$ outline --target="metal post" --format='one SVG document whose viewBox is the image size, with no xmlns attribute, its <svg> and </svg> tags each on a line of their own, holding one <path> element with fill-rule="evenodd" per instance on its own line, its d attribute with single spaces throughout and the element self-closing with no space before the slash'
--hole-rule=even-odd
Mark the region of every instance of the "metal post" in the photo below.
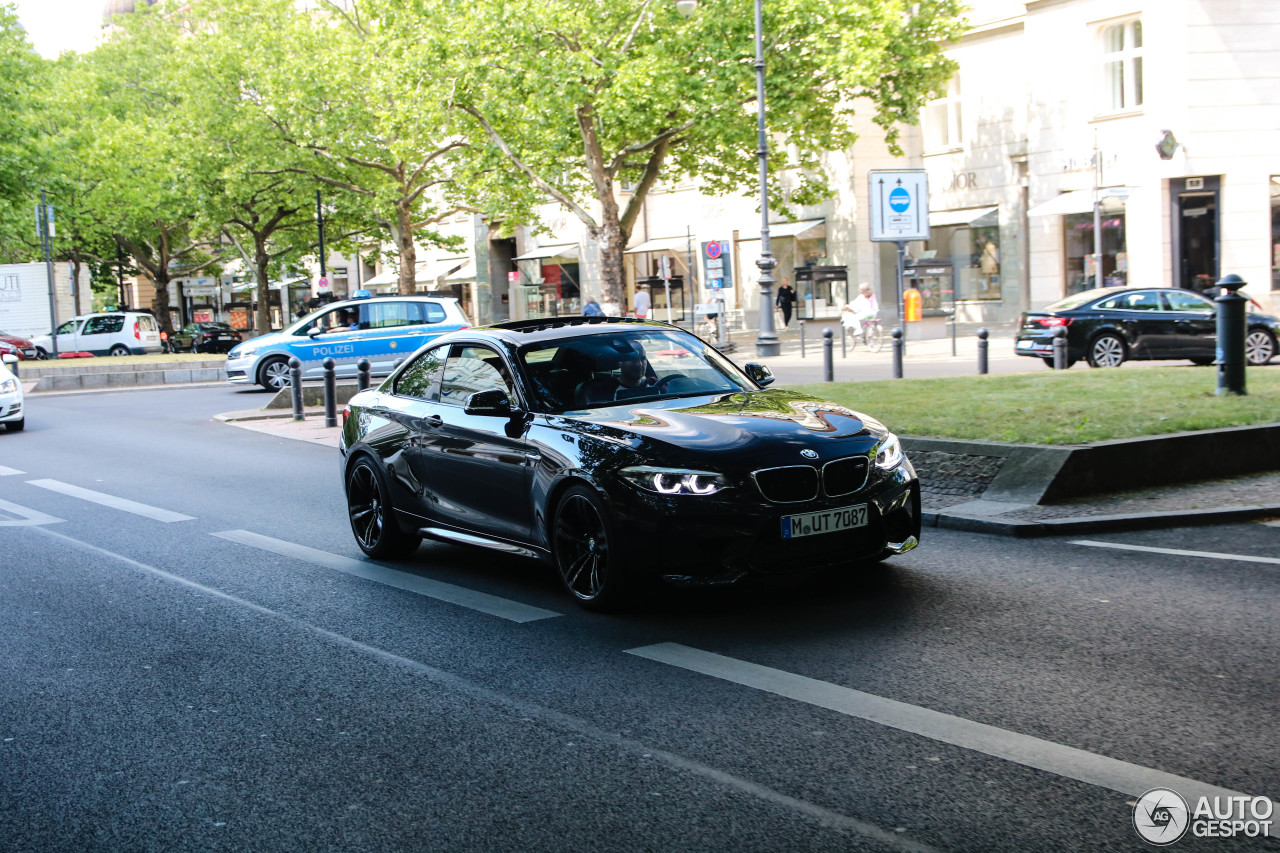
<svg viewBox="0 0 1280 853">
<path fill-rule="evenodd" d="M 1094 164 L 1094 202 L 1093 207 L 1094 247 L 1094 275 L 1093 288 L 1101 287 L 1103 279 L 1102 272 L 1102 246 L 1101 203 L 1102 161 L 1101 154 L 1098 144 L 1098 131 L 1095 127 Z"/>
<path fill-rule="evenodd" d="M 775 327 L 774 316 L 773 271 L 777 263 L 771 252 L 767 180 L 768 166 L 768 146 L 766 130 L 765 74 L 762 0 L 755 0 L 754 11 L 756 57 L 754 64 L 756 71 L 760 204 L 762 220 L 761 237 L 761 256 L 757 262 L 760 272 L 760 324 L 756 345 L 758 357 L 779 355 L 780 346 Z"/>
<path fill-rule="evenodd" d="M 985 328 L 980 328 L 977 333 L 978 341 L 978 374 L 985 375 L 989 373 L 989 361 L 988 356 L 989 340 L 989 331 Z"/>
<path fill-rule="evenodd" d="M 296 356 L 289 359 L 291 385 L 292 419 L 297 422 L 305 419 L 301 373 L 301 362 Z"/>
<path fill-rule="evenodd" d="M 829 382 L 834 381 L 833 350 L 833 330 L 828 327 L 823 332 L 824 381 Z"/>
<path fill-rule="evenodd" d="M 799 322 L 799 327 L 801 351 L 801 357 L 804 358 L 806 354 L 806 348 L 805 325 L 802 318 Z"/>
<path fill-rule="evenodd" d="M 1246 283 L 1238 275 L 1230 274 L 1216 282 L 1224 291 L 1215 299 L 1217 319 L 1216 325 L 1217 343 L 1216 363 L 1219 367 L 1216 394 L 1221 395 L 1231 394 L 1246 395 L 1245 353 L 1247 299 L 1237 293 Z"/>
<path fill-rule="evenodd" d="M 1053 351 L 1053 370 L 1064 370 L 1068 368 L 1067 357 L 1067 330 L 1064 326 L 1059 326 L 1054 329 L 1052 345 Z"/>
<path fill-rule="evenodd" d="M 951 350 L 953 358 L 957 356 L 957 351 L 956 336 L 957 332 L 956 327 L 956 311 L 953 307 L 950 318 L 951 332 Z"/>
<path fill-rule="evenodd" d="M 358 364 L 358 389 L 362 391 L 367 390 L 370 386 L 370 374 L 371 366 L 369 360 L 361 358 Z"/>
<path fill-rule="evenodd" d="M 841 322 L 841 333 L 842 355 L 842 359 L 847 358 L 847 327 Z"/>
<path fill-rule="evenodd" d="M 322 362 L 324 370 L 324 407 L 325 427 L 331 427 L 337 426 L 336 407 L 336 390 L 335 361 L 331 358 L 327 358 Z"/>
<path fill-rule="evenodd" d="M 318 188 L 316 191 L 316 203 L 320 275 L 321 279 L 326 277 L 326 261 L 324 245 L 324 224 L 321 199 L 321 192 Z"/>
<path fill-rule="evenodd" d="M 58 358 L 58 318 L 56 300 L 56 291 L 55 276 L 51 256 L 51 213 L 47 205 L 46 192 L 42 188 L 38 219 L 39 230 L 47 271 L 51 324 L 52 329 L 51 338 L 52 356 Z"/>
<path fill-rule="evenodd" d="M 904 349 L 903 330 L 899 327 L 895 327 L 891 333 L 893 340 L 893 378 L 898 379 L 903 378 L 903 353 Z"/>
<path fill-rule="evenodd" d="M 902 333 L 903 346 L 905 349 L 906 331 L 904 298 L 905 248 L 906 242 L 897 240 L 897 305 L 899 328 Z"/>
</svg>

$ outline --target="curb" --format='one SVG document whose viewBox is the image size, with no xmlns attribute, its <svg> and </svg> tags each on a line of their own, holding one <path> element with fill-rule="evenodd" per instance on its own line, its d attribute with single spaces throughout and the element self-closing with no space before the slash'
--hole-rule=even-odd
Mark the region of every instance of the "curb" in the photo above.
<svg viewBox="0 0 1280 853">
<path fill-rule="evenodd" d="M 1202 524 L 1214 524 L 1253 520 L 1270 517 L 1280 517 L 1280 505 L 1240 506 L 1174 512 L 1140 513 L 1086 516 L 1039 520 L 1002 520 L 994 518 L 947 514 L 945 510 L 934 512 L 922 512 L 922 522 L 927 527 L 1023 538 L 1036 538 L 1087 533 L 1121 532 Z"/>
</svg>

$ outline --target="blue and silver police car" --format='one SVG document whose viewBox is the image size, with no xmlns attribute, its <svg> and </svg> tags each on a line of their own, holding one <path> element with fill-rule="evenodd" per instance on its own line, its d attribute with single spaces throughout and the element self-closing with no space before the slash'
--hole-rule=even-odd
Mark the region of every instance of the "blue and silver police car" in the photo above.
<svg viewBox="0 0 1280 853">
<path fill-rule="evenodd" d="M 227 380 L 234 384 L 258 384 L 269 390 L 278 390 L 289 385 L 289 358 L 296 356 L 301 362 L 303 379 L 322 378 L 324 359 L 333 358 L 338 377 L 355 377 L 360 359 L 369 359 L 372 375 L 389 375 L 397 362 L 439 335 L 468 327 L 468 321 L 454 298 L 419 295 L 372 296 L 361 289 L 349 299 L 331 303 L 292 323 L 281 331 L 252 338 L 230 349 L 226 365 Z"/>
</svg>

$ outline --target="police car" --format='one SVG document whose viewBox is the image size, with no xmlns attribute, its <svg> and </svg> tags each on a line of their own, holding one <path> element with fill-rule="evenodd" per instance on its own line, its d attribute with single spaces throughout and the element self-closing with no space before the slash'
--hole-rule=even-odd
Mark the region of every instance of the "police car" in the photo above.
<svg viewBox="0 0 1280 853">
<path fill-rule="evenodd" d="M 389 375 L 397 362 L 439 335 L 468 327 L 468 322 L 456 299 L 423 295 L 373 296 L 361 289 L 349 299 L 331 303 L 275 333 L 266 334 L 241 343 L 230 350 L 226 364 L 227 381 L 234 384 L 257 384 L 269 390 L 278 390 L 289 385 L 289 358 L 300 359 L 303 379 L 317 379 L 323 376 L 323 361 L 328 358 L 335 360 L 337 377 L 355 377 L 360 359 L 369 359 L 372 375 Z"/>
</svg>

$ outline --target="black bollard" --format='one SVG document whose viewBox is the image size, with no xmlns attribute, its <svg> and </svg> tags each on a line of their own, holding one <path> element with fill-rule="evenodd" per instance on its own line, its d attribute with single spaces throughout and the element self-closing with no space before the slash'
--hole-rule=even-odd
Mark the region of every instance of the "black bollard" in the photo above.
<svg viewBox="0 0 1280 853">
<path fill-rule="evenodd" d="M 1059 326 L 1054 328 L 1052 345 L 1053 351 L 1053 370 L 1064 370 L 1068 368 L 1067 357 L 1067 329 L 1063 326 Z"/>
<path fill-rule="evenodd" d="M 828 327 L 823 332 L 824 381 L 829 382 L 834 382 L 833 349 L 833 330 Z"/>
<path fill-rule="evenodd" d="M 337 427 L 336 406 L 336 390 L 335 361 L 331 358 L 325 358 L 323 362 L 324 374 L 324 413 L 326 427 Z"/>
<path fill-rule="evenodd" d="M 1218 366 L 1217 395 L 1247 395 L 1245 370 L 1246 364 L 1245 344 L 1246 334 L 1246 298 L 1239 295 L 1238 290 L 1247 283 L 1238 276 L 1231 273 L 1216 282 L 1224 291 L 1214 300 L 1216 304 L 1216 333 L 1217 339 L 1216 362 Z"/>
<path fill-rule="evenodd" d="M 904 350 L 903 329 L 900 327 L 895 327 L 891 333 L 893 340 L 893 378 L 898 379 L 903 378 L 903 354 Z"/>
<path fill-rule="evenodd" d="M 804 358 L 806 354 L 805 323 L 802 319 L 799 322 L 800 343 L 801 357 Z"/>
<path fill-rule="evenodd" d="M 371 366 L 368 359 L 361 359 L 358 363 L 358 389 L 362 391 L 367 390 L 370 386 L 370 372 Z"/>
<path fill-rule="evenodd" d="M 301 373 L 301 362 L 296 356 L 289 359 L 290 378 L 293 421 L 301 421 L 305 419 Z"/>
<path fill-rule="evenodd" d="M 989 344 L 988 338 L 989 334 L 988 329 L 982 328 L 977 331 L 978 343 L 978 373 L 983 376 L 989 372 L 988 350 Z"/>
</svg>

